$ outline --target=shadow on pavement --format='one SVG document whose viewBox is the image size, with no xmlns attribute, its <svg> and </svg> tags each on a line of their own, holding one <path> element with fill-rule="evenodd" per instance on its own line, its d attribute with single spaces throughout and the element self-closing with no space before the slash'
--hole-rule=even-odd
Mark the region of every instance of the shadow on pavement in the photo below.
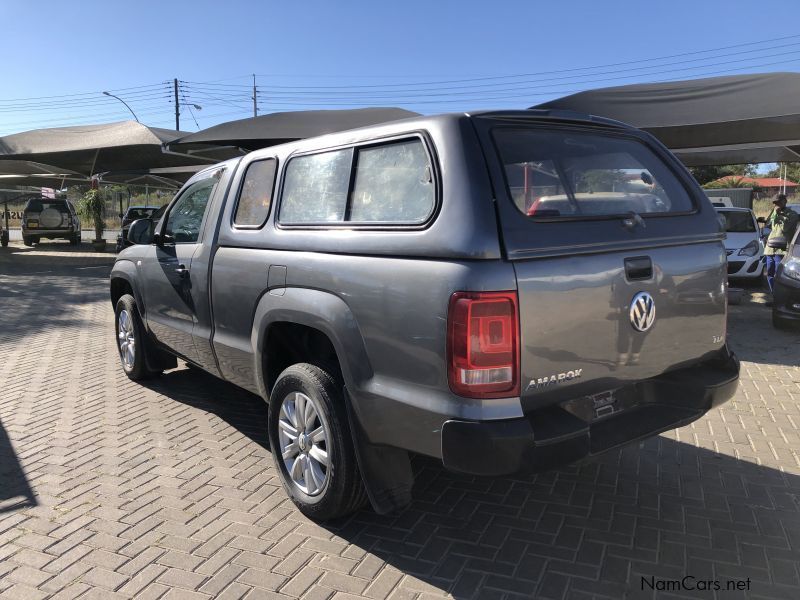
<svg viewBox="0 0 800 600">
<path fill-rule="evenodd" d="M 37 502 L 29 483 L 15 453 L 8 435 L 0 421 L 0 514 L 17 510 L 24 508 L 36 506 Z"/>
<path fill-rule="evenodd" d="M 456 598 L 591 598 L 654 597 L 646 581 L 658 586 L 689 576 L 699 580 L 714 580 L 725 586 L 729 580 L 740 580 L 751 589 L 747 596 L 735 591 L 720 597 L 794 598 L 800 585 L 800 477 L 659 436 L 574 466 L 541 474 L 499 478 L 472 477 L 446 472 L 435 459 L 414 457 L 415 482 L 413 503 L 399 515 L 380 516 L 366 508 L 351 517 L 323 525 L 332 534 L 373 554 L 401 572 L 415 576 L 433 593 L 449 592 Z M 213 413 L 264 447 L 268 446 L 265 432 L 266 406 L 261 399 L 200 371 L 180 368 L 148 383 L 147 387 L 177 401 Z M 673 597 L 715 597 L 712 592 L 685 591 Z"/>
<path fill-rule="evenodd" d="M 87 258 L 73 251 L 40 253 L 33 249 L 29 255 L 15 246 L 0 248 L 0 343 L 20 344 L 27 335 L 51 329 L 71 328 L 77 330 L 86 325 L 86 321 L 78 316 L 81 312 L 79 308 L 96 301 L 108 301 L 109 295 L 108 278 L 114 257 Z M 63 248 L 73 248 L 67 244 Z"/>
<path fill-rule="evenodd" d="M 649 583 L 681 580 L 688 575 L 696 580 L 719 580 L 725 592 L 728 580 L 750 580 L 748 597 L 796 597 L 800 559 L 800 477 L 661 437 L 571 467 L 537 475 L 491 479 L 452 475 L 431 459 L 418 460 L 413 505 L 396 517 L 381 517 L 367 510 L 341 523 L 327 525 L 330 531 L 438 590 L 449 592 L 456 598 L 544 597 L 548 598 L 653 597 Z M 683 590 L 689 596 L 713 597 L 713 593 Z M 735 593 L 718 597 L 746 597 Z"/>
<path fill-rule="evenodd" d="M 183 368 L 168 372 L 157 378 L 140 382 L 144 386 L 164 396 L 181 403 L 214 414 L 264 448 L 270 449 L 266 431 L 267 413 L 267 404 L 259 397 L 196 368 Z"/>
</svg>

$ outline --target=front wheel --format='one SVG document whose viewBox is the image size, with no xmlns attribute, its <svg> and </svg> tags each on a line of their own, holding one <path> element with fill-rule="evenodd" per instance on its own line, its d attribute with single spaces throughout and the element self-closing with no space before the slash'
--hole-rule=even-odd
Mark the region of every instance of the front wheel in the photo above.
<svg viewBox="0 0 800 600">
<path fill-rule="evenodd" d="M 274 461 L 285 489 L 294 503 L 305 516 L 322 521 L 350 514 L 362 506 L 366 500 L 366 493 L 356 459 L 340 385 L 327 371 L 308 363 L 298 363 L 284 370 L 279 377 L 271 393 L 268 421 L 268 433 Z"/>
<path fill-rule="evenodd" d="M 161 372 L 147 368 L 146 354 L 146 334 L 133 296 L 125 293 L 117 302 L 115 309 L 115 329 L 117 336 L 117 346 L 123 370 L 130 379 L 136 381 L 151 378 Z"/>
<path fill-rule="evenodd" d="M 0 245 L 3 247 L 7 247 L 9 243 L 9 236 L 8 231 L 3 231 L 0 235 Z"/>
</svg>

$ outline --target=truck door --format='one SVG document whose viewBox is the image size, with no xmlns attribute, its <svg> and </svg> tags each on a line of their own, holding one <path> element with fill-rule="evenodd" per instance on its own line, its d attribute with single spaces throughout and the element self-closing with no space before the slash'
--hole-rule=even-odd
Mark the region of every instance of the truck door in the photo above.
<svg viewBox="0 0 800 600">
<path fill-rule="evenodd" d="M 200 246 L 202 232 L 222 169 L 210 172 L 184 189 L 174 201 L 166 213 L 160 226 L 158 243 L 151 246 L 151 256 L 142 262 L 147 325 L 159 341 L 178 354 L 194 362 L 198 362 L 198 354 L 193 341 L 193 330 L 197 320 L 197 313 L 208 301 L 207 294 L 200 292 L 206 289 L 205 285 L 198 285 L 198 278 L 207 278 L 207 271 L 192 273 L 192 261 Z"/>
</svg>

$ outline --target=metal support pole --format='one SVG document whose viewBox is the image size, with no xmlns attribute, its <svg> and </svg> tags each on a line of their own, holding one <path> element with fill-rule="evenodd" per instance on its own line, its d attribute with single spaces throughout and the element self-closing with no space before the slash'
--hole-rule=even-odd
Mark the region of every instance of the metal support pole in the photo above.
<svg viewBox="0 0 800 600">
<path fill-rule="evenodd" d="M 179 101 L 178 84 L 178 80 L 176 77 L 174 80 L 174 90 L 175 112 L 175 129 L 180 131 L 180 116 L 179 118 L 180 112 Z"/>
<path fill-rule="evenodd" d="M 254 73 L 253 76 L 253 97 L 252 95 L 253 103 L 253 118 L 257 117 L 257 96 L 256 77 Z"/>
</svg>

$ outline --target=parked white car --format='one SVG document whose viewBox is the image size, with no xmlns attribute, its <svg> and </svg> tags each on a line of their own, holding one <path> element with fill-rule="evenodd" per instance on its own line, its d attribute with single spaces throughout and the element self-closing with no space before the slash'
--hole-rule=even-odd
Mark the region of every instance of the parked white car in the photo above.
<svg viewBox="0 0 800 600">
<path fill-rule="evenodd" d="M 764 253 L 764 246 L 760 236 L 759 228 L 753 211 L 746 208 L 716 207 L 717 212 L 724 219 L 727 236 L 725 244 L 727 254 L 729 278 L 758 278 L 762 276 L 763 266 L 762 258 Z"/>
</svg>

